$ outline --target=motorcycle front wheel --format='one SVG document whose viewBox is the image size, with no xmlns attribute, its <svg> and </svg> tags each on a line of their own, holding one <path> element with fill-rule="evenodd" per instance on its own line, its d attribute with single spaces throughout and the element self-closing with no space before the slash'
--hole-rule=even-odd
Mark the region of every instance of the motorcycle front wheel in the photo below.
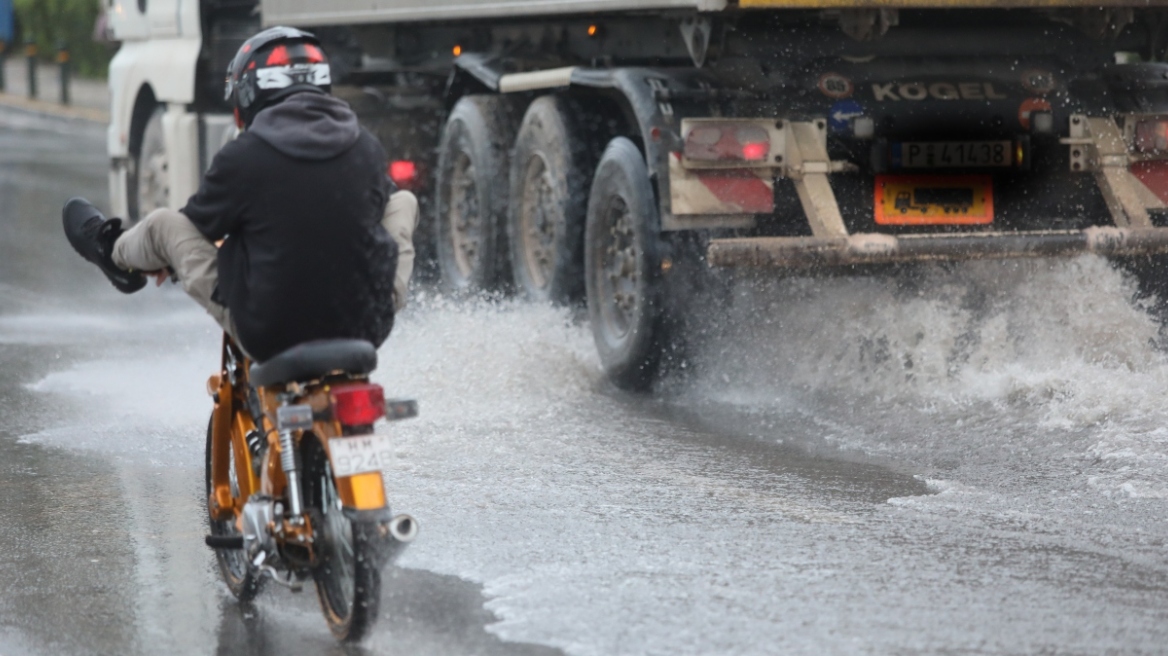
<svg viewBox="0 0 1168 656">
<path fill-rule="evenodd" d="M 221 576 L 233 595 L 241 602 L 251 601 L 259 592 L 262 580 L 258 573 L 250 567 L 244 551 L 240 549 L 214 549 Z M 212 489 L 212 450 L 214 414 L 212 414 L 207 430 L 205 470 L 206 494 L 209 499 Z M 234 520 L 209 520 L 210 533 L 215 536 L 240 536 Z M 235 467 L 234 449 L 229 449 L 230 456 L 229 465 L 229 475 L 233 496 L 239 496 L 239 490 Z"/>
<path fill-rule="evenodd" d="M 351 520 L 344 515 L 329 461 L 323 448 L 314 436 L 306 435 L 301 448 L 303 471 L 303 501 L 313 524 L 313 546 L 316 557 L 312 572 L 323 613 L 334 636 L 344 642 L 355 642 L 363 638 L 375 623 L 379 609 L 380 589 L 380 572 L 376 548 L 378 526 L 374 523 Z"/>
</svg>

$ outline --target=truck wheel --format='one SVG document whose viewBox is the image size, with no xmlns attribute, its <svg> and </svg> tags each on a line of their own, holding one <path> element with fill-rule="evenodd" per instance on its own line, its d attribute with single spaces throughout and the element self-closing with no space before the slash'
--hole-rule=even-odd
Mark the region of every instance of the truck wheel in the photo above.
<svg viewBox="0 0 1168 656">
<path fill-rule="evenodd" d="M 129 213 L 134 221 L 140 220 L 156 209 L 168 207 L 170 198 L 169 175 L 169 159 L 166 150 L 162 121 L 164 109 L 160 106 L 153 113 L 147 123 L 143 135 L 140 151 L 135 159 L 133 177 L 129 196 L 131 205 Z"/>
<path fill-rule="evenodd" d="M 567 100 L 552 96 L 537 98 L 529 107 L 518 132 L 511 162 L 508 234 L 511 267 L 518 290 L 532 300 L 566 303 L 579 299 L 584 292 L 583 263 L 583 242 L 588 176 L 595 164 L 589 154 L 588 141 L 573 118 L 581 112 L 573 111 Z"/>
<path fill-rule="evenodd" d="M 646 163 L 638 148 L 628 138 L 618 137 L 609 143 L 597 167 L 588 202 L 585 241 L 585 272 L 588 313 L 594 338 L 604 370 L 617 386 L 627 389 L 645 389 L 655 380 L 660 365 L 664 333 L 661 269 L 662 247 L 659 235 L 659 217 Z"/>
<path fill-rule="evenodd" d="M 506 268 L 503 227 L 507 211 L 507 191 L 508 155 L 513 139 L 510 105 L 506 99 L 490 96 L 467 96 L 458 101 L 448 118 L 439 148 L 435 234 L 439 269 L 444 286 L 453 291 L 489 290 L 498 287 L 505 280 Z"/>
</svg>

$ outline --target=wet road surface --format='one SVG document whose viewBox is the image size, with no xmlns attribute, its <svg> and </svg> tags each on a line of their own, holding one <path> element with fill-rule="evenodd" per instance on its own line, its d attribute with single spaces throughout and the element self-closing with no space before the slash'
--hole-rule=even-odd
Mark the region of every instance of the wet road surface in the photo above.
<svg viewBox="0 0 1168 656">
<path fill-rule="evenodd" d="M 382 351 L 377 379 L 392 394 L 419 398 L 423 416 L 388 428 L 399 444 L 386 481 L 391 502 L 420 519 L 421 535 L 386 576 L 382 618 L 372 638 L 347 650 L 333 644 L 310 589 L 298 595 L 271 586 L 254 606 L 240 607 L 216 579 L 212 554 L 203 545 L 203 433 L 210 406 L 203 383 L 217 365 L 218 338 L 211 321 L 172 287 L 122 297 L 71 251 L 59 231 L 59 207 L 71 194 L 106 199 L 101 127 L 0 111 L 0 610 L 0 654 L 681 654 L 1167 653 L 1168 637 L 1168 415 L 1161 407 L 1168 371 L 1153 323 L 1128 300 L 1128 281 L 1098 260 L 936 269 L 917 284 L 879 278 L 743 282 L 693 357 L 694 373 L 676 377 L 653 397 L 629 397 L 603 384 L 587 332 L 569 312 L 513 302 L 454 302 L 422 291 Z"/>
</svg>

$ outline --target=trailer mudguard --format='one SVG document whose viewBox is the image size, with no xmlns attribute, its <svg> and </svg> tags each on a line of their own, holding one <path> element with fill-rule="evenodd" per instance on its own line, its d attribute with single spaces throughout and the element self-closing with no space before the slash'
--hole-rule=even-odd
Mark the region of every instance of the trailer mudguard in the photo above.
<svg viewBox="0 0 1168 656">
<path fill-rule="evenodd" d="M 597 69 L 576 68 L 570 75 L 570 86 L 613 91 L 624 100 L 623 107 L 629 113 L 628 124 L 638 127 L 639 139 L 656 193 L 663 231 L 709 227 L 704 225 L 694 225 L 691 220 L 681 219 L 672 213 L 669 201 L 669 153 L 680 148 L 679 138 L 680 117 L 675 115 L 670 99 L 670 88 L 687 88 L 686 79 L 698 75 L 696 71 L 669 71 L 639 68 Z"/>
</svg>

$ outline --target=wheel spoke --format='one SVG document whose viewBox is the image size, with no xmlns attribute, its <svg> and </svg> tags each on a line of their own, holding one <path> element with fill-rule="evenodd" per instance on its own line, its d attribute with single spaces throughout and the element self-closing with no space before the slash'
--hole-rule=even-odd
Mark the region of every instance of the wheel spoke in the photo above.
<svg viewBox="0 0 1168 656">
<path fill-rule="evenodd" d="M 329 575 L 326 582 L 326 593 L 334 609 L 342 616 L 348 616 L 352 609 L 356 584 L 355 555 L 351 525 L 340 509 L 339 499 L 330 469 L 326 462 L 325 469 L 318 482 L 321 493 L 320 508 L 322 519 L 318 541 L 323 550 L 321 554 L 325 570 Z"/>
<path fill-rule="evenodd" d="M 252 598 L 258 590 L 258 581 L 252 573 L 246 556 L 242 550 L 228 549 L 217 549 L 216 556 L 221 574 L 233 593 L 243 601 Z M 227 471 L 230 493 L 233 498 L 240 498 L 240 486 L 236 468 L 236 459 L 233 445 L 228 444 L 228 454 Z M 221 520 L 211 519 L 209 523 L 212 535 L 221 536 L 239 536 L 240 532 L 233 519 Z M 210 466 L 210 458 L 208 458 L 207 485 L 208 491 L 212 490 Z M 210 450 L 211 435 L 208 429 L 208 450 Z"/>
</svg>

